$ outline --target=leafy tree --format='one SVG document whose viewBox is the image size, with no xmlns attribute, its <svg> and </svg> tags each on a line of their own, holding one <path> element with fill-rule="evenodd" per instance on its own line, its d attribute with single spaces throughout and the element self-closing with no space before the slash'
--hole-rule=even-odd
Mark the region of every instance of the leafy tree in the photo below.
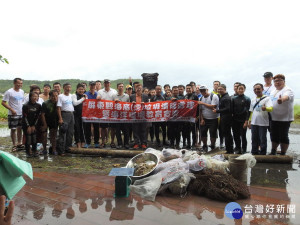
<svg viewBox="0 0 300 225">
<path fill-rule="evenodd" d="M 0 54 L 0 60 L 1 62 L 9 64 L 8 60 L 5 58 L 3 58 Z"/>
</svg>

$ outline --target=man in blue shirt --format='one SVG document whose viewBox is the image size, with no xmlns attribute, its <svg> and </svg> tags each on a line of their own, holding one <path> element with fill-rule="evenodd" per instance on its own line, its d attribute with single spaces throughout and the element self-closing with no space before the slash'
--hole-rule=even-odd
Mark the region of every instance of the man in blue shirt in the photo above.
<svg viewBox="0 0 300 225">
<path fill-rule="evenodd" d="M 99 123 L 93 123 L 87 122 L 89 123 L 84 123 L 85 135 L 86 143 L 84 146 L 84 148 L 89 148 L 91 144 L 91 124 L 93 125 L 94 135 L 94 146 L 95 148 L 99 148 Z M 92 81 L 90 82 L 89 83 L 89 91 L 88 91 L 84 93 L 88 96 L 88 99 L 97 99 L 98 94 L 96 91 L 96 82 Z"/>
</svg>

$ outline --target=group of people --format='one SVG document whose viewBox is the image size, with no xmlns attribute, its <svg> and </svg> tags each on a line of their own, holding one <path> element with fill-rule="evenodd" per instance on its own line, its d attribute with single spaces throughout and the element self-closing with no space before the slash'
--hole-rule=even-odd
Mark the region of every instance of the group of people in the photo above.
<svg viewBox="0 0 300 225">
<path fill-rule="evenodd" d="M 123 82 L 117 84 L 117 90 L 111 88 L 111 83 L 109 79 L 105 79 L 103 83 L 98 80 L 87 83 L 78 83 L 75 94 L 71 94 L 72 88 L 70 83 L 61 84 L 57 82 L 51 87 L 48 83 L 43 86 L 43 92 L 38 85 L 31 85 L 29 95 L 25 96 L 22 87 L 23 82 L 21 78 L 15 78 L 13 87 L 5 92 L 2 102 L 3 106 L 8 109 L 8 123 L 11 130 L 11 136 L 14 152 L 25 143 L 27 157 L 38 156 L 37 143 L 43 143 L 43 154 L 48 154 L 47 147 L 47 139 L 50 138 L 50 144 L 49 153 L 63 155 L 68 152 L 74 141 L 77 147 L 89 148 L 93 142 L 95 148 L 105 148 L 108 140 L 110 139 L 110 147 L 119 149 L 123 148 L 146 149 L 149 142 L 148 135 L 152 143 L 155 137 L 157 147 L 167 146 L 174 148 L 196 149 L 202 145 L 203 152 L 216 147 L 216 141 L 219 136 L 221 149 L 225 140 L 226 153 L 245 153 L 247 149 L 247 140 L 246 135 L 247 129 L 251 127 L 252 154 L 267 155 L 267 133 L 269 129 L 272 145 L 270 154 L 276 155 L 279 144 L 282 155 L 286 154 L 289 144 L 288 131 L 291 123 L 294 119 L 293 105 L 294 99 L 293 91 L 285 85 L 285 76 L 281 74 L 274 76 L 271 72 L 267 72 L 263 75 L 265 84 L 258 83 L 253 86 L 255 97 L 251 99 L 245 95 L 246 85 L 239 82 L 234 83 L 234 94 L 230 96 L 227 91 L 227 86 L 219 81 L 213 81 L 213 89 L 210 93 L 206 85 L 198 85 L 194 82 L 184 85 L 173 86 L 167 85 L 162 86 L 158 85 L 150 90 L 138 82 L 131 83 L 125 86 Z M 138 103 L 162 101 L 173 101 L 185 99 L 197 101 L 199 105 L 194 123 L 190 122 L 171 121 L 147 123 L 91 123 L 82 121 L 82 104 L 87 99 L 94 99 Z M 133 135 L 133 145 L 129 145 Z M 208 132 L 209 130 L 210 146 L 208 142 Z M 160 130 L 162 134 L 162 143 L 160 137 Z"/>
</svg>

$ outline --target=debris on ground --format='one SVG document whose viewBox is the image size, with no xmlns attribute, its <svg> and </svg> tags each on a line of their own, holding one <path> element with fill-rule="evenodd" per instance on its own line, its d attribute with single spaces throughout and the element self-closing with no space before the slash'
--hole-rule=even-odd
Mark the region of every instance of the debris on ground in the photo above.
<svg viewBox="0 0 300 225">
<path fill-rule="evenodd" d="M 163 194 L 168 191 L 183 198 L 188 192 L 207 197 L 215 200 L 228 202 L 240 199 L 249 198 L 250 193 L 246 184 L 241 177 L 239 181 L 231 173 L 230 168 L 237 168 L 237 162 L 244 166 L 240 172 L 246 174 L 248 168 L 252 168 L 256 163 L 254 156 L 250 154 L 246 154 L 232 158 L 232 160 L 226 160 L 223 155 L 217 155 L 213 156 L 201 155 L 194 151 L 185 150 L 167 149 L 160 151 L 149 147 L 145 152 L 136 156 L 128 162 L 136 171 L 135 176 L 148 175 L 133 180 L 133 184 L 129 186 L 133 192 L 140 195 L 148 200 L 154 201 L 156 194 Z M 139 155 L 150 154 L 155 156 L 159 162 L 150 161 L 149 158 Z M 235 167 L 230 165 L 235 163 Z"/>
</svg>

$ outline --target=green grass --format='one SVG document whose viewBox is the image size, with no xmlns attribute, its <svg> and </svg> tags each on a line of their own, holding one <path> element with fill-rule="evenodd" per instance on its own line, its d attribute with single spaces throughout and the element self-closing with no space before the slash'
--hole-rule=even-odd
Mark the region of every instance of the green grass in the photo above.
<svg viewBox="0 0 300 225">
<path fill-rule="evenodd" d="M 0 105 L 0 119 L 6 119 L 7 117 L 8 111 L 4 106 L 3 107 L 1 103 Z M 0 104 L 2 101 L 2 97 L 0 97 Z"/>
<path fill-rule="evenodd" d="M 300 105 L 295 105 L 294 108 L 294 115 L 295 119 L 294 122 L 296 123 L 300 123 Z"/>
</svg>

